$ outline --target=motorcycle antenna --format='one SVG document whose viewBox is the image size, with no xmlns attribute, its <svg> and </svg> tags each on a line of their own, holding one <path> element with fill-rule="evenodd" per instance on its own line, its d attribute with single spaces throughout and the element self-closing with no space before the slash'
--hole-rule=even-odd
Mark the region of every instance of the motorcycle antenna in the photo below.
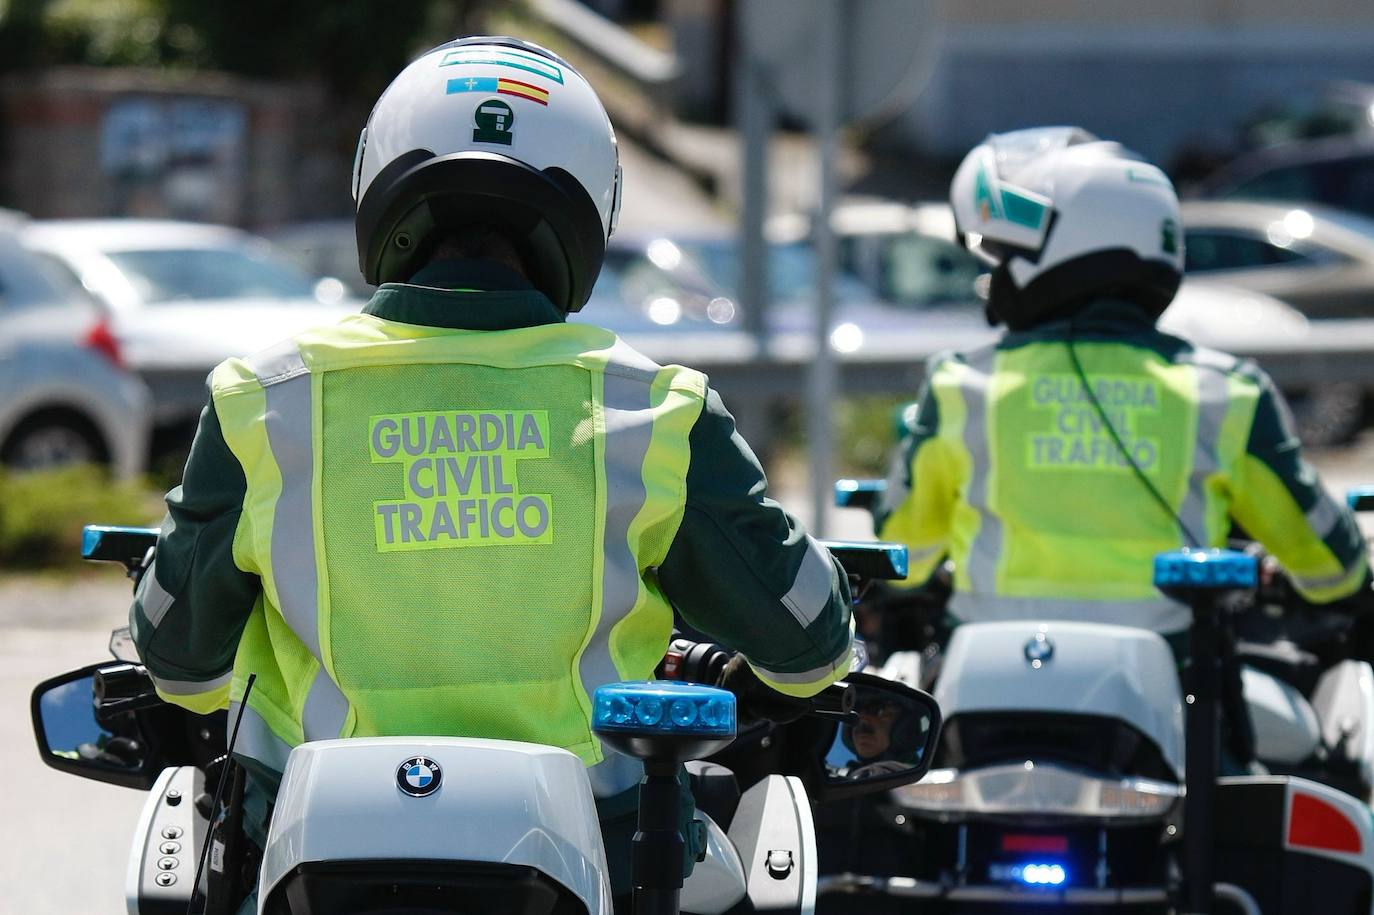
<svg viewBox="0 0 1374 915">
<path fill-rule="evenodd" d="M 192 891 L 187 910 L 187 915 L 194 915 L 195 901 L 214 833 L 215 817 L 218 813 L 240 727 L 256 677 L 256 673 L 250 673 L 248 677 L 233 726 L 221 769 L 211 809 L 211 819 L 200 854 L 192 886 Z M 205 912 L 209 904 L 208 892 L 204 898 L 201 913 Z"/>
</svg>

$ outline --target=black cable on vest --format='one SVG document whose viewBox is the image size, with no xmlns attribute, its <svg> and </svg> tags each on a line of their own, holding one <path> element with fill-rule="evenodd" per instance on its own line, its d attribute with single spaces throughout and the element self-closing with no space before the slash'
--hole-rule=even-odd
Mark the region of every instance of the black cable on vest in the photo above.
<svg viewBox="0 0 1374 915">
<path fill-rule="evenodd" d="M 229 769 L 232 763 L 232 753 L 237 740 L 241 723 L 257 675 L 250 672 L 240 703 L 240 708 L 234 722 L 211 809 L 211 820 L 199 858 L 192 886 L 192 891 L 187 910 L 187 915 L 194 915 L 193 911 L 196 894 L 198 890 L 214 833 L 215 818 L 218 814 Z M 208 905 L 208 892 L 205 898 L 206 906 L 201 907 L 203 913 Z"/>
<path fill-rule="evenodd" d="M 1135 461 L 1096 395 L 1081 364 L 1074 344 L 1076 331 L 1075 320 L 1072 316 L 1069 320 L 1066 344 L 1073 368 L 1089 399 L 1116 446 L 1138 479 L 1159 506 L 1176 525 L 1190 547 L 1202 549 L 1205 545 L 1188 526 Z"/>
</svg>

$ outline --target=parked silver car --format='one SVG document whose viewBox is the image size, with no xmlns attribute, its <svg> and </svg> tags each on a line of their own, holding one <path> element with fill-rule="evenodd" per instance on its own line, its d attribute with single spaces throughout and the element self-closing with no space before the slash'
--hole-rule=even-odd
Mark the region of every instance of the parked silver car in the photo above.
<svg viewBox="0 0 1374 915">
<path fill-rule="evenodd" d="M 104 308 L 111 332 L 132 369 L 148 383 L 154 398 L 154 421 L 158 427 L 190 427 L 205 404 L 205 376 L 222 359 L 250 354 L 309 327 L 331 323 L 358 309 L 339 280 L 320 280 L 277 258 L 269 243 L 233 228 L 182 222 L 142 220 L 95 220 L 87 221 L 35 221 L 24 227 L 23 243 L 70 273 Z"/>
<path fill-rule="evenodd" d="M 120 350 L 99 307 L 78 287 L 73 286 L 22 247 L 15 232 L 23 223 L 17 216 L 0 216 L 0 464 L 29 470 L 76 463 L 106 464 L 117 476 L 130 477 L 146 469 L 150 424 L 150 396 L 142 382 L 123 367 Z"/>
<path fill-rule="evenodd" d="M 1186 234 L 1186 271 L 1191 275 L 1211 277 L 1281 298 L 1313 319 L 1374 317 L 1374 220 L 1360 215 L 1307 204 L 1284 204 L 1235 201 L 1185 201 L 1181 207 Z"/>
</svg>

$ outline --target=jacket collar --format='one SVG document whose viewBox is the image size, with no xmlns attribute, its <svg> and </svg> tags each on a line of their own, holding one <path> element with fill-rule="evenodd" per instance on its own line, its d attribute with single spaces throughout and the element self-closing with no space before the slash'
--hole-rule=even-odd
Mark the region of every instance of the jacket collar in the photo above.
<svg viewBox="0 0 1374 915">
<path fill-rule="evenodd" d="M 382 285 L 363 309 L 363 313 L 386 320 L 415 325 L 470 330 L 506 330 L 564 322 L 565 316 L 523 277 L 500 264 L 477 260 L 448 260 L 427 265 L 414 275 L 409 283 L 389 283 Z"/>
</svg>

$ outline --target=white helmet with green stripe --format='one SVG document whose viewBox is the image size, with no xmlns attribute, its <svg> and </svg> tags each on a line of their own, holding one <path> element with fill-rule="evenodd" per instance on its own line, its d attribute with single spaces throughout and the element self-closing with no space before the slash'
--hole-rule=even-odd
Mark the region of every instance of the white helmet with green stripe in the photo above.
<svg viewBox="0 0 1374 915">
<path fill-rule="evenodd" d="M 1158 317 L 1177 291 L 1183 268 L 1183 242 L 1177 196 L 1164 172 L 1113 142 L 1103 141 L 1078 127 L 1033 128 L 990 136 L 964 158 L 951 185 L 951 201 L 958 231 L 968 249 L 994 267 L 989 300 L 989 316 L 1017 329 L 1068 314 L 1095 297 L 1111 296 L 1131 300 Z"/>
<path fill-rule="evenodd" d="M 360 266 L 368 283 L 405 282 L 425 261 L 436 240 L 454 229 L 491 226 L 515 242 L 533 283 L 564 311 L 577 311 L 585 302 L 598 275 L 620 203 L 620 171 L 615 137 L 607 113 L 590 84 L 562 58 L 536 45 L 509 37 L 475 37 L 453 41 L 423 54 L 403 70 L 379 98 L 360 137 L 352 179 Z"/>
</svg>

